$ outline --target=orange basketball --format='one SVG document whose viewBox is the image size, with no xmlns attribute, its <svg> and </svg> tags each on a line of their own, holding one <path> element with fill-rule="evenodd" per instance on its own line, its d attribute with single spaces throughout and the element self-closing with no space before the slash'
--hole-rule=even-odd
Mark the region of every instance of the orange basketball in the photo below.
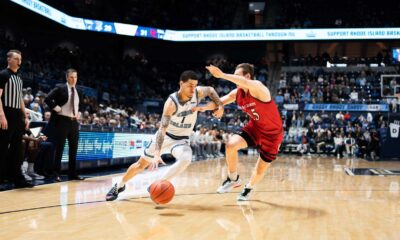
<svg viewBox="0 0 400 240">
<path fill-rule="evenodd" d="M 165 180 L 160 180 L 156 181 L 150 185 L 149 190 L 150 196 L 153 201 L 158 204 L 165 204 L 169 202 L 173 199 L 175 192 L 174 186 L 169 181 Z"/>
</svg>

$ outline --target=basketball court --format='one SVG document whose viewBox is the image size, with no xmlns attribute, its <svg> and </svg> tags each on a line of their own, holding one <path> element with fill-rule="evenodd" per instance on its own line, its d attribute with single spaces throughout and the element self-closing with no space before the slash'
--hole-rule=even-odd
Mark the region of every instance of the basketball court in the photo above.
<svg viewBox="0 0 400 240">
<path fill-rule="evenodd" d="M 127 188 L 116 201 L 106 202 L 104 198 L 111 185 L 119 180 L 122 174 L 118 174 L 89 178 L 84 181 L 74 181 L 38 186 L 32 189 L 21 189 L 0 193 L 0 239 L 192 239 L 394 239 L 398 239 L 400 226 L 400 178 L 394 174 L 370 174 L 364 175 L 350 174 L 358 169 L 392 170 L 400 170 L 399 162 L 371 162 L 361 159 L 339 159 L 323 156 L 302 157 L 293 155 L 280 157 L 267 172 L 264 180 L 258 185 L 249 202 L 238 204 L 235 199 L 241 188 L 232 193 L 218 194 L 215 191 L 225 177 L 226 167 L 224 158 L 197 162 L 193 162 L 185 172 L 172 181 L 175 187 L 176 195 L 170 203 L 165 205 L 156 205 L 150 199 L 146 189 L 167 167 L 162 168 L 156 172 L 145 172 L 128 183 Z M 248 180 L 256 160 L 256 155 L 240 156 L 239 172 L 244 181 Z"/>
</svg>

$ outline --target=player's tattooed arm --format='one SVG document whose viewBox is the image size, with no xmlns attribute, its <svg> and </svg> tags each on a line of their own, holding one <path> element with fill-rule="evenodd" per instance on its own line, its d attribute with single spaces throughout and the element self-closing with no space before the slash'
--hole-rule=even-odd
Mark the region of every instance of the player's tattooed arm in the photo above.
<svg viewBox="0 0 400 240">
<path fill-rule="evenodd" d="M 208 87 L 207 92 L 208 90 L 207 94 L 208 92 L 208 97 L 219 107 L 223 107 L 223 104 L 217 93 L 214 88 L 210 87 Z"/>
<path fill-rule="evenodd" d="M 161 121 L 160 125 L 160 129 L 158 131 L 156 135 L 155 146 L 155 151 L 159 154 L 163 143 L 166 132 L 166 128 L 168 127 L 171 117 L 172 116 L 167 116 L 163 115 Z"/>
<path fill-rule="evenodd" d="M 231 91 L 231 92 L 224 96 L 220 98 L 221 101 L 223 105 L 226 105 L 235 102 L 236 99 L 237 89 L 235 89 Z M 205 105 L 196 107 L 195 110 L 203 112 L 209 110 L 213 110 L 217 109 L 217 106 L 213 101 L 209 102 Z M 200 97 L 200 90 L 199 92 L 199 99 Z"/>
<path fill-rule="evenodd" d="M 201 99 L 207 96 L 212 100 L 208 104 L 203 107 L 198 107 L 192 110 L 197 111 L 214 110 L 214 114 L 213 115 L 217 118 L 221 118 L 225 109 L 223 107 L 224 105 L 222 101 L 219 97 L 217 92 L 216 92 L 214 88 L 210 87 L 198 87 L 199 97 Z"/>
<path fill-rule="evenodd" d="M 155 156 L 160 156 L 160 153 L 166 132 L 166 130 L 170 122 L 171 117 L 174 112 L 176 111 L 176 107 L 175 105 L 170 98 L 165 102 L 163 112 L 160 124 L 159 130 L 157 131 L 155 143 Z"/>
<path fill-rule="evenodd" d="M 214 88 L 210 87 L 198 87 L 199 98 L 202 99 L 208 96 L 212 101 L 213 102 L 214 102 L 217 107 L 222 106 L 223 106 L 223 104 L 217 93 Z"/>
</svg>

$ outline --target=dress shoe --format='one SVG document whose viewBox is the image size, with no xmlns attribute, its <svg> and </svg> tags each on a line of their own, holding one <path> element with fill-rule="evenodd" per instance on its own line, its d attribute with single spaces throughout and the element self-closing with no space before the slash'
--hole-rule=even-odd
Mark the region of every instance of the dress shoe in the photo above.
<svg viewBox="0 0 400 240">
<path fill-rule="evenodd" d="M 84 180 L 85 178 L 78 175 L 71 175 L 67 178 L 70 180 Z"/>
</svg>

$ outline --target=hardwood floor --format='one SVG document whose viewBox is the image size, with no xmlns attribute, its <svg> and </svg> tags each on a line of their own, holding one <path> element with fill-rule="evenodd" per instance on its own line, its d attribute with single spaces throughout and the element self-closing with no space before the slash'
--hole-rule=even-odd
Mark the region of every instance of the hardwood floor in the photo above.
<svg viewBox="0 0 400 240">
<path fill-rule="evenodd" d="M 117 239 L 269 239 L 400 239 L 400 176 L 367 176 L 361 175 L 351 176 L 345 173 L 344 168 L 373 168 L 400 169 L 400 162 L 370 162 L 360 159 L 338 159 L 327 157 L 315 157 L 281 156 L 269 169 L 264 179 L 257 187 L 252 195 L 252 200 L 239 205 L 236 201 L 236 197 L 241 188 L 226 194 L 216 194 L 216 190 L 226 176 L 226 166 L 223 158 L 192 163 L 184 173 L 172 181 L 176 190 L 176 195 L 170 204 L 164 205 L 155 205 L 148 196 L 146 189 L 166 168 L 162 168 L 156 172 L 144 172 L 128 183 L 126 192 L 121 193 L 118 201 L 110 202 L 104 201 L 106 194 L 114 182 L 119 181 L 121 174 L 91 178 L 84 181 L 75 181 L 39 186 L 32 189 L 22 189 L 4 192 L 0 192 L 0 239 Z M 255 163 L 256 155 L 240 156 L 239 173 L 246 184 Z"/>
</svg>

